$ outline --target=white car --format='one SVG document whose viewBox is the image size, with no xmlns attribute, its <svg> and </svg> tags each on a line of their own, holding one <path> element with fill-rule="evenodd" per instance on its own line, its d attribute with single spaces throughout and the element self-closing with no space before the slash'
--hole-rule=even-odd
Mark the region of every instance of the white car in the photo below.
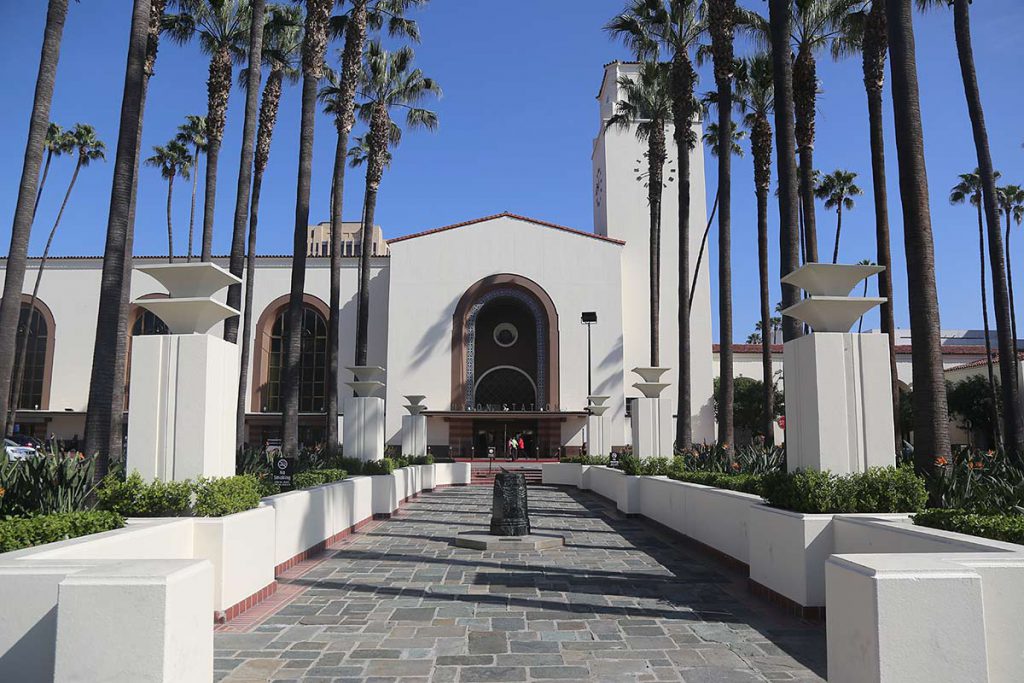
<svg viewBox="0 0 1024 683">
<path fill-rule="evenodd" d="M 29 447 L 20 445 L 14 441 L 9 439 L 4 439 L 4 444 L 8 460 L 11 461 L 16 461 L 28 459 L 37 455 L 36 449 Z"/>
</svg>

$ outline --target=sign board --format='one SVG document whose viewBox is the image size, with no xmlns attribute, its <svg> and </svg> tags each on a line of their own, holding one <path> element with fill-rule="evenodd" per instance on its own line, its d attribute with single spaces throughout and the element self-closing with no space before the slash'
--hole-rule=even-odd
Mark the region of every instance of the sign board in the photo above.
<svg viewBox="0 0 1024 683">
<path fill-rule="evenodd" d="M 490 446 L 487 450 L 488 450 L 488 458 L 494 458 L 496 454 L 496 450 L 494 446 Z"/>
<path fill-rule="evenodd" d="M 280 455 L 280 449 L 278 449 L 278 454 L 273 460 L 274 467 L 273 472 L 273 480 L 275 484 L 282 488 L 288 488 L 292 487 L 292 483 L 294 464 L 294 460 Z"/>
<path fill-rule="evenodd" d="M 620 465 L 619 460 L 620 456 L 618 452 L 613 451 L 610 455 L 609 462 L 609 467 L 614 468 L 618 468 Z"/>
</svg>

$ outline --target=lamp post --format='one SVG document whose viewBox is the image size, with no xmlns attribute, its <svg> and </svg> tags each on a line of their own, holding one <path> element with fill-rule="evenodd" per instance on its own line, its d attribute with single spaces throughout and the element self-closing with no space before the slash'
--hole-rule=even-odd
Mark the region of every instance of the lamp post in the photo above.
<svg viewBox="0 0 1024 683">
<path fill-rule="evenodd" d="M 588 350 L 587 357 L 587 362 L 588 396 L 593 394 L 592 385 L 592 379 L 591 334 L 591 328 L 597 321 L 597 316 L 596 312 L 590 311 L 581 313 L 581 323 L 587 327 Z"/>
</svg>

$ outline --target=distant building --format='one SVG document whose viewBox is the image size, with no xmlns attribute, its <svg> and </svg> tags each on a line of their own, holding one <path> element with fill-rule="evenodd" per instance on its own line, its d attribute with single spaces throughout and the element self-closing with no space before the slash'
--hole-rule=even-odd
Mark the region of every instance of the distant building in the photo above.
<svg viewBox="0 0 1024 683">
<path fill-rule="evenodd" d="M 309 226 L 307 230 L 307 256 L 330 256 L 331 234 L 330 222 L 322 222 L 317 224 Z M 341 232 L 342 256 L 360 256 L 362 247 L 362 223 L 354 221 L 342 223 Z M 373 225 L 371 256 L 387 256 L 389 252 L 388 246 L 379 225 Z"/>
</svg>

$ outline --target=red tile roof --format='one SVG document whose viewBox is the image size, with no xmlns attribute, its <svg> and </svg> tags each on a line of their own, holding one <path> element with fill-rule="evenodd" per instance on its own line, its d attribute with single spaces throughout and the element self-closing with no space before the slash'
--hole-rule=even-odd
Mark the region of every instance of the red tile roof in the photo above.
<svg viewBox="0 0 1024 683">
<path fill-rule="evenodd" d="M 982 358 L 974 361 L 951 367 L 946 369 L 947 373 L 949 371 L 965 369 L 987 365 L 987 358 Z M 993 363 L 998 363 L 999 357 L 998 352 L 993 352 L 992 357 Z M 1024 352 L 1018 352 L 1018 359 L 1024 360 Z M 984 355 L 984 347 L 982 347 L 982 355 Z"/>
<path fill-rule="evenodd" d="M 942 348 L 943 355 L 985 355 L 985 347 L 982 345 L 947 345 Z M 733 344 L 733 353 L 761 353 L 762 348 L 761 344 Z M 912 349 L 910 345 L 898 345 L 894 348 L 897 354 L 910 354 Z M 779 344 L 772 344 L 771 349 L 772 353 L 782 353 L 783 349 L 783 345 Z M 720 344 L 716 343 L 713 346 L 713 353 L 720 353 Z"/>
<path fill-rule="evenodd" d="M 544 221 L 539 220 L 508 212 L 503 212 L 498 214 L 491 215 L 403 236 L 387 240 L 389 245 L 399 242 L 463 227 L 504 217 L 511 218 L 563 231 L 577 235 L 616 244 L 623 245 L 624 241 Z"/>
</svg>

